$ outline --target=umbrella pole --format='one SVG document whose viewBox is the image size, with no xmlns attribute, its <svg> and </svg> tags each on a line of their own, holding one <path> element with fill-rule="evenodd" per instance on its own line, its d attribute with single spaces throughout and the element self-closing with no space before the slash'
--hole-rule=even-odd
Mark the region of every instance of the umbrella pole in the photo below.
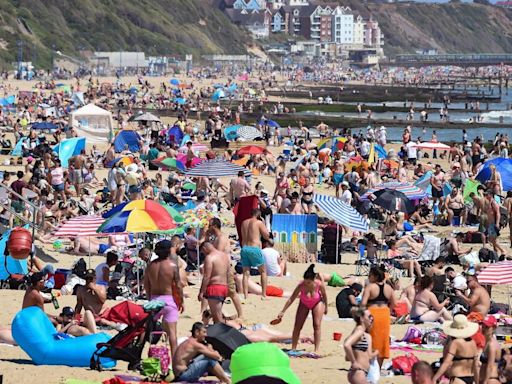
<svg viewBox="0 0 512 384">
<path fill-rule="evenodd" d="M 337 228 L 336 235 L 336 264 L 339 264 L 339 229 L 340 225 L 338 224 L 336 224 Z"/>
<path fill-rule="evenodd" d="M 200 247 L 199 241 L 201 233 L 201 229 L 200 226 L 197 226 L 196 229 L 196 239 L 198 240 L 196 243 L 196 249 L 197 261 L 196 259 L 197 267 L 197 271 L 200 275 L 200 256 L 199 245 Z"/>
<path fill-rule="evenodd" d="M 137 246 L 136 245 L 137 254 L 135 263 L 136 269 L 137 287 L 137 298 L 140 298 L 140 283 L 139 264 L 139 258 L 138 239 L 139 235 L 137 232 L 135 241 Z"/>
<path fill-rule="evenodd" d="M 88 267 L 90 270 L 91 266 L 91 240 L 90 242 L 91 237 L 89 235 L 88 237 L 89 242 L 88 257 L 88 265 L 89 263 Z"/>
</svg>

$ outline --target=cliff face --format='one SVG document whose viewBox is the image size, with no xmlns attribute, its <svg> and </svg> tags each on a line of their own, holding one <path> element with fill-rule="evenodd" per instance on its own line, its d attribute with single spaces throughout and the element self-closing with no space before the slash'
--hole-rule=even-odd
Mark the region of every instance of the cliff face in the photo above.
<svg viewBox="0 0 512 384">
<path fill-rule="evenodd" d="M 414 53 L 415 49 L 430 48 L 435 48 L 441 53 L 512 53 L 512 11 L 488 5 L 452 3 L 448 4 L 428 4 L 408 3 L 406 4 L 370 4 L 365 10 L 377 19 L 385 35 L 385 53 L 391 57 L 399 53 Z"/>
<path fill-rule="evenodd" d="M 118 50 L 143 51 L 149 54 L 174 54 L 243 53 L 246 49 L 246 45 L 250 40 L 245 32 L 230 23 L 229 19 L 208 0 L 82 0 L 78 1 L 58 0 L 0 0 L 0 60 L 4 65 L 16 60 L 18 52 L 18 41 L 23 40 L 24 59 L 48 66 L 51 57 L 50 48 L 54 45 L 56 50 L 73 55 L 82 49 L 107 51 Z"/>
</svg>

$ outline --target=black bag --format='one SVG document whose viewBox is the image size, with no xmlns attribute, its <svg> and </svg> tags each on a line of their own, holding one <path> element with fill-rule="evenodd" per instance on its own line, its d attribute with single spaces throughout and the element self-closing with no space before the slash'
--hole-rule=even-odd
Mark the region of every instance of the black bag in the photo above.
<svg viewBox="0 0 512 384">
<path fill-rule="evenodd" d="M 481 248 L 479 251 L 478 256 L 481 262 L 485 262 L 492 263 L 496 262 L 500 259 L 499 258 L 498 254 L 494 251 L 487 248 Z"/>
<path fill-rule="evenodd" d="M 85 260 L 82 258 L 81 258 L 73 265 L 72 269 L 72 273 L 82 279 L 84 279 L 87 270 L 87 266 Z"/>
</svg>

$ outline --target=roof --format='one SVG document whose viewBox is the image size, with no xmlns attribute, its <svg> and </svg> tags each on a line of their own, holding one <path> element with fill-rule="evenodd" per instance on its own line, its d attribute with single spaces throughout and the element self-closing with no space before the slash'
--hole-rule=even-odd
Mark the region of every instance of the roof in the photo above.
<svg viewBox="0 0 512 384">
<path fill-rule="evenodd" d="M 312 4 L 305 6 L 298 6 L 294 7 L 290 6 L 283 6 L 284 10 L 288 13 L 289 13 L 293 14 L 295 10 L 299 10 L 299 16 L 302 17 L 309 17 L 314 11 L 319 6 L 317 5 L 310 5 Z"/>
<path fill-rule="evenodd" d="M 257 12 L 251 12 L 243 13 L 242 10 L 236 9 L 227 9 L 225 12 L 232 22 L 241 24 L 242 25 L 246 25 L 258 23 L 264 24 L 265 20 L 265 11 Z"/>
<path fill-rule="evenodd" d="M 97 115 L 102 116 L 112 116 L 111 112 L 110 112 L 91 103 L 73 112 L 73 115 L 76 116 Z"/>
</svg>

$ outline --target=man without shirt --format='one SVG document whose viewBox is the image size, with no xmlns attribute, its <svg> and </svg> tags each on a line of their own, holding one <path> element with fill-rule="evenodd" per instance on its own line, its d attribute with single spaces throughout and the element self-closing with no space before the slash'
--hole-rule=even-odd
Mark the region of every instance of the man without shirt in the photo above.
<svg viewBox="0 0 512 384">
<path fill-rule="evenodd" d="M 251 267 L 257 267 L 260 274 L 262 290 L 262 299 L 266 299 L 267 276 L 263 256 L 261 250 L 261 238 L 268 240 L 269 238 L 269 233 L 264 223 L 260 220 L 261 212 L 259 209 L 253 209 L 251 218 L 247 219 L 242 222 L 241 231 L 242 238 L 241 261 L 243 269 L 243 288 L 245 300 L 247 299 L 249 291 L 248 286 L 248 282 L 250 275 L 250 271 Z"/>
<path fill-rule="evenodd" d="M 171 242 L 168 240 L 163 240 L 156 244 L 154 252 L 158 257 L 149 264 L 144 275 L 144 287 L 147 295 L 150 300 L 158 300 L 164 302 L 165 306 L 155 317 L 163 317 L 162 327 L 168 335 L 171 351 L 173 357 L 177 349 L 177 324 L 179 311 L 183 312 L 184 308 L 183 301 L 183 293 L 179 275 L 179 268 L 177 264 L 170 259 L 171 253 Z M 175 296 L 179 302 L 176 304 Z"/>
<path fill-rule="evenodd" d="M 217 250 L 225 253 L 229 256 L 229 260 L 231 260 L 231 242 L 228 236 L 221 231 L 222 224 L 219 218 L 212 218 L 209 223 L 208 229 L 207 233 L 206 238 L 212 240 L 212 243 Z M 243 317 L 241 301 L 236 291 L 236 288 L 234 276 L 232 269 L 230 265 L 228 279 L 228 295 L 232 300 L 234 305 L 237 312 L 237 318 L 242 318 Z"/>
<path fill-rule="evenodd" d="M 230 266 L 229 256 L 225 253 L 218 250 L 214 247 L 212 243 L 205 241 L 200 246 L 200 250 L 205 256 L 205 260 L 203 266 L 203 277 L 202 282 L 198 296 L 198 302 L 206 298 L 211 311 L 214 323 L 223 322 L 222 307 L 224 302 L 228 294 L 228 277 Z"/>
<path fill-rule="evenodd" d="M 471 295 L 467 296 L 457 289 L 456 295 L 468 304 L 470 312 L 476 312 L 481 314 L 485 318 L 489 311 L 490 307 L 490 298 L 489 294 L 485 288 L 480 285 L 478 281 L 477 276 L 473 275 L 468 275 L 466 278 L 468 288 L 470 289 L 470 294 Z"/>
<path fill-rule="evenodd" d="M 172 354 L 173 359 L 172 366 L 175 377 L 175 381 L 192 382 L 197 382 L 204 374 L 209 373 L 217 377 L 223 383 L 231 384 L 231 380 L 227 376 L 219 363 L 222 359 L 221 355 L 211 347 L 213 346 L 206 343 L 206 337 L 207 333 L 205 325 L 200 322 L 195 322 L 191 330 L 192 336 L 180 344 L 175 353 Z"/>
</svg>

